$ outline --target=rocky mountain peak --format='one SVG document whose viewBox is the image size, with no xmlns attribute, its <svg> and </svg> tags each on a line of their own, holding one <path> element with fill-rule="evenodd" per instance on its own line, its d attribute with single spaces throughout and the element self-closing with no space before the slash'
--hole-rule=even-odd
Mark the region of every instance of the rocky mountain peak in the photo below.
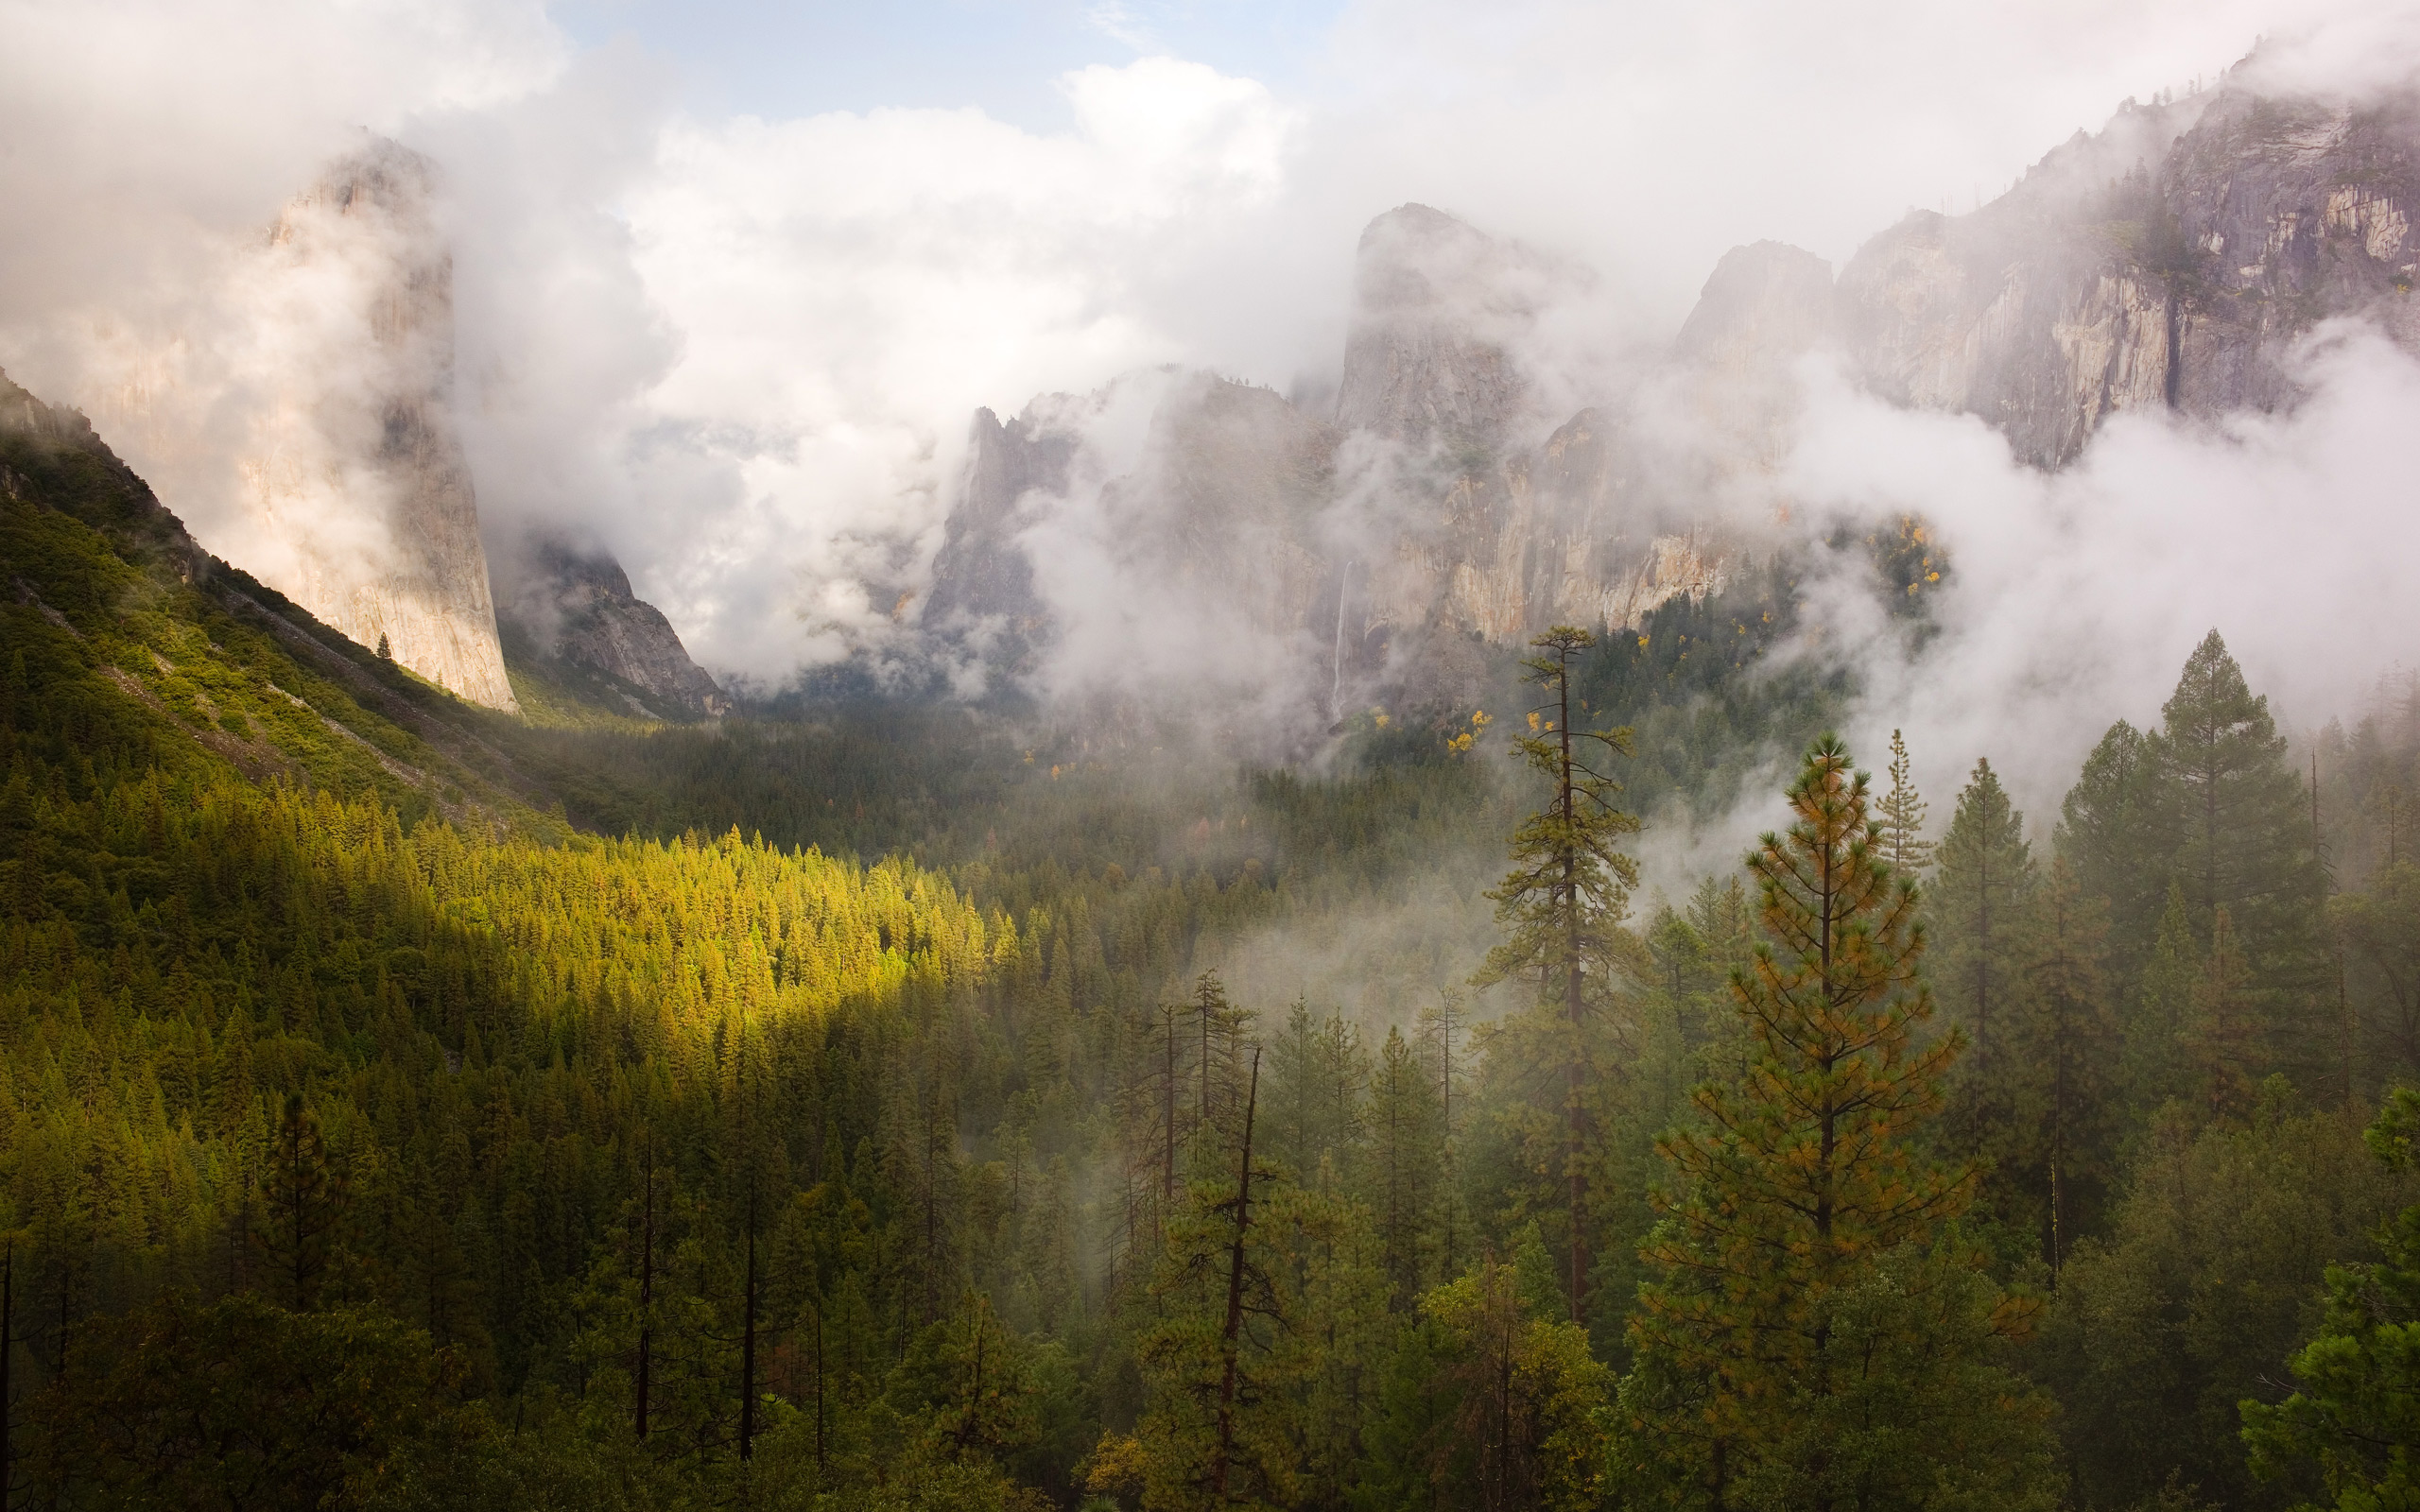
<svg viewBox="0 0 2420 1512">
<path fill-rule="evenodd" d="M 1732 249 L 1719 262 L 1674 341 L 1675 355 L 1698 367 L 1746 376 L 1762 376 L 1835 335 L 1837 327 L 1833 272 L 1828 262 L 1799 248 L 1770 240 Z"/>
<path fill-rule="evenodd" d="M 2420 347 L 2420 318 L 2409 297 L 2420 255 L 2410 219 L 2420 199 L 2420 94 L 2409 89 L 2365 105 L 2265 94 L 2238 76 L 2204 95 L 2121 109 L 2105 129 L 2056 148 L 2007 195 L 1963 216 L 1917 212 L 1861 248 L 1840 278 L 1842 328 L 1868 385 L 1895 403 L 1972 412 L 2005 431 L 2021 458 L 2044 467 L 2071 461 L 2104 419 L 2122 410 L 2169 409 L 2200 416 L 2290 405 L 2296 396 L 2287 354 L 2297 338 L 2329 316 L 2366 316 L 2407 346 Z"/>
<path fill-rule="evenodd" d="M 1364 430 L 1409 443 L 1490 448 L 1501 442 L 1530 387 L 1512 353 L 1536 317 L 1542 281 L 1538 261 L 1435 209 L 1409 203 L 1373 219 L 1357 247 L 1355 295 L 1335 419 L 1342 431 Z"/>
</svg>

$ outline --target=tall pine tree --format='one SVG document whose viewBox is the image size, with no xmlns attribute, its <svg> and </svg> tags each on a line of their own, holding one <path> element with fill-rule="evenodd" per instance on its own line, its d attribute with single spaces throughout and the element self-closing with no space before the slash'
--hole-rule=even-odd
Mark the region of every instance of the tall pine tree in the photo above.
<svg viewBox="0 0 2420 1512">
<path fill-rule="evenodd" d="M 2190 655 L 2174 694 L 2165 706 L 2156 748 L 2177 841 L 2172 863 L 2198 941 L 2210 942 L 2218 911 L 2226 910 L 2272 1028 L 2290 1032 L 2283 1021 L 2323 975 L 2320 920 L 2325 892 L 2301 775 L 2290 761 L 2263 696 L 2254 696 L 2216 629 Z"/>
<path fill-rule="evenodd" d="M 1879 861 L 1870 822 L 1867 781 L 1834 737 L 1813 747 L 1789 797 L 1796 821 L 1786 834 L 1767 834 L 1752 857 L 1767 941 L 1732 985 L 1748 1042 L 1743 1074 L 1705 1085 L 1694 1096 L 1700 1121 L 1673 1131 L 1663 1146 L 1680 1186 L 1662 1197 L 1669 1214 L 1646 1250 L 1662 1278 L 1642 1288 L 1630 1333 L 1639 1363 L 1623 1397 L 1645 1453 L 1662 1467 L 1661 1492 L 1689 1506 L 1894 1504 L 1910 1464 L 1920 1483 L 1973 1443 L 1914 1442 L 1876 1455 L 1858 1420 L 1998 1422 L 2016 1397 L 1997 1375 L 1937 1369 L 1975 1362 L 1992 1335 L 2016 1326 L 1963 1258 L 1926 1259 L 1935 1229 L 1967 1206 L 1973 1173 L 1931 1166 L 1915 1150 L 1915 1133 L 1942 1107 L 1941 1078 L 1962 1046 L 1959 1035 L 1924 1036 L 1933 1006 L 1918 967 L 1925 944 L 1914 887 Z M 1901 1389 L 1869 1368 L 1879 1358 L 1924 1363 L 1915 1398 L 1873 1414 L 1876 1392 Z M 1944 1309 L 1907 1301 L 1925 1294 L 1965 1298 Z"/>
<path fill-rule="evenodd" d="M 1910 761 L 1901 730 L 1894 729 L 1892 735 L 1892 760 L 1889 769 L 1891 786 L 1879 806 L 1880 818 L 1876 826 L 1885 861 L 1902 877 L 1914 882 L 1933 860 L 1935 847 L 1923 834 L 1928 806 L 1913 784 Z"/>
<path fill-rule="evenodd" d="M 2129 990 L 2140 975 L 2155 940 L 2171 874 L 2176 813 L 2165 798 L 2164 779 L 2152 740 L 2122 719 L 2112 726 L 2089 754 L 2077 780 L 2064 799 L 2054 842 L 2056 852 L 2067 859 L 2083 894 L 2105 900 L 2111 927 L 2111 965 L 2118 983 Z"/>
<path fill-rule="evenodd" d="M 2104 967 L 2107 931 L 2103 901 L 2084 894 L 2065 859 L 2057 857 L 2035 902 L 2020 949 L 2009 1067 L 2015 1125 L 2005 1183 L 2023 1189 L 2039 1213 L 2044 1251 L 2054 1279 L 2079 1234 L 2095 1228 L 2114 1170 L 2119 1037 L 2108 994 Z"/>
<path fill-rule="evenodd" d="M 1592 1042 L 1609 1010 L 1613 980 L 1638 964 L 1637 943 L 1623 925 L 1638 868 L 1618 842 L 1640 828 L 1635 817 L 1616 806 L 1620 785 L 1594 764 L 1631 751 L 1628 730 L 1589 732 L 1573 728 L 1572 662 L 1595 642 L 1587 630 L 1558 626 L 1530 643 L 1537 654 L 1524 661 L 1525 680 L 1542 691 L 1545 699 L 1529 713 L 1530 733 L 1516 737 L 1515 750 L 1548 784 L 1548 802 L 1516 829 L 1511 849 L 1515 867 L 1489 895 L 1508 934 L 1474 980 L 1480 985 L 1534 977 L 1539 992 L 1537 1017 L 1560 1020 L 1549 1041 L 1560 1073 L 1564 1143 L 1559 1160 L 1564 1192 L 1569 1306 L 1575 1321 L 1583 1315 L 1588 1273 L 1587 1159 L 1591 1082 L 1599 1070 Z"/>
<path fill-rule="evenodd" d="M 1962 1074 L 1962 1102 L 1969 1122 L 1997 1119 L 2005 1090 L 1999 1066 L 2024 925 L 2024 914 L 2034 888 L 2034 866 L 2018 814 L 1987 760 L 1979 760 L 1937 853 L 1937 873 L 1928 902 L 1934 933 L 1934 976 L 1951 1022 L 1966 1032 L 1973 1048 Z"/>
</svg>

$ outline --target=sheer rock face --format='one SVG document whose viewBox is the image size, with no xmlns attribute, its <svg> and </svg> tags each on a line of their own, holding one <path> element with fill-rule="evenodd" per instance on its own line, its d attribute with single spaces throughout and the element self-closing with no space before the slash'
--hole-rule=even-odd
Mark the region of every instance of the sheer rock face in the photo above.
<svg viewBox="0 0 2420 1512">
<path fill-rule="evenodd" d="M 655 607 L 635 597 L 625 571 L 609 553 L 578 551 L 559 541 L 546 541 L 530 551 L 505 610 L 506 618 L 525 632 L 542 656 L 606 679 L 610 689 L 642 717 L 664 719 L 718 718 L 732 711 L 732 701 L 717 683 L 692 661 L 668 621 Z"/>
<path fill-rule="evenodd" d="M 1859 250 L 1841 278 L 1841 322 L 1863 377 L 1882 396 L 1909 404 L 1973 412 L 2004 431 L 2024 461 L 2052 467 L 2072 460 L 2109 414 L 2168 407 L 2200 416 L 2290 405 L 2296 396 L 2286 354 L 2294 340 L 2328 316 L 2367 315 L 2407 346 L 2420 346 L 2420 324 L 2408 295 L 2419 252 L 2409 221 L 2420 196 L 2420 113 L 2410 94 L 2369 108 L 2262 96 L 2234 83 L 2186 102 L 2125 109 L 2100 136 L 2080 136 L 2048 157 L 2011 193 L 1964 217 L 1918 212 Z"/>
<path fill-rule="evenodd" d="M 935 560 L 933 583 L 920 613 L 925 627 L 981 638 L 988 647 L 1011 636 L 1018 647 L 1002 661 L 1022 664 L 1026 651 L 1047 627 L 1048 614 L 1035 590 L 1033 566 L 1017 536 L 1029 522 L 1022 507 L 1029 493 L 1063 493 L 1080 436 L 1075 430 L 1052 427 L 1045 411 L 1054 401 L 1068 404 L 1066 396 L 1048 396 L 1005 424 L 987 407 L 974 417 L 966 471 L 959 498 L 948 519 L 944 542 Z"/>
<path fill-rule="evenodd" d="M 1166 376 L 1139 449 L 1116 458 L 1116 387 L 1084 399 L 1046 395 L 1010 422 L 977 412 L 963 490 L 950 519 L 921 622 L 1012 673 L 1027 673 L 1077 640 L 1105 596 L 1141 620 L 1156 610 L 1211 624 L 1221 645 L 1252 643 L 1308 660 L 1335 699 L 1349 675 L 1404 679 L 1463 634 L 1515 644 L 1555 623 L 1627 626 L 1676 594 L 1710 593 L 1722 582 L 1737 546 L 1674 510 L 1619 414 L 1588 408 L 1537 440 L 1536 386 L 1522 374 L 1517 351 L 1552 270 L 1427 207 L 1407 206 L 1378 217 L 1362 239 L 1356 307 L 1333 424 L 1269 390 L 1197 373 Z M 1792 336 L 1806 321 L 1785 297 L 1741 294 L 1736 302 Z M 1704 320 L 1705 339 L 1735 364 L 1749 364 L 1755 335 Z M 1087 577 L 1067 564 L 1087 553 Z"/>
<path fill-rule="evenodd" d="M 1349 328 L 1335 419 L 1340 431 L 1364 430 L 1391 440 L 1465 451 L 1500 446 L 1523 407 L 1530 387 L 1512 353 L 1535 319 L 1542 268 L 1530 257 L 1430 207 L 1409 203 L 1374 219 L 1358 242 L 1354 315 Z"/>
<path fill-rule="evenodd" d="M 472 480 L 450 412 L 454 352 L 451 260 L 434 225 L 432 164 L 394 144 L 379 143 L 341 163 L 286 211 L 271 232 L 259 294 L 264 340 L 284 343 L 291 354 L 239 464 L 244 509 L 276 551 L 259 564 L 262 576 L 320 620 L 367 646 L 385 640 L 397 662 L 470 701 L 508 711 L 517 708 L 505 672 Z"/>
</svg>

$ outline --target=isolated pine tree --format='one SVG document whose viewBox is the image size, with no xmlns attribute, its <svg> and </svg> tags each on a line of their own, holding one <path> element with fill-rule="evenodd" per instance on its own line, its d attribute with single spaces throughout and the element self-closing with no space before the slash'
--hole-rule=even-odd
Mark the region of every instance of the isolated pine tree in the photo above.
<svg viewBox="0 0 2420 1512">
<path fill-rule="evenodd" d="M 1917 881 L 1934 857 L 1934 845 L 1924 838 L 1923 831 L 1928 807 L 1913 784 L 1910 759 L 1901 730 L 1893 730 L 1890 771 L 1891 787 L 1879 806 L 1880 818 L 1877 825 L 1884 858 L 1899 876 Z"/>
<path fill-rule="evenodd" d="M 1589 732 L 1573 728 L 1572 662 L 1595 642 L 1587 630 L 1558 626 L 1530 643 L 1538 654 L 1525 660 L 1525 681 L 1540 689 L 1545 698 L 1529 715 L 1529 733 L 1516 738 L 1515 749 L 1549 785 L 1549 801 L 1515 830 L 1511 850 L 1515 867 L 1489 895 L 1508 934 L 1473 980 L 1480 987 L 1513 979 L 1536 980 L 1540 1013 L 1560 1017 L 1559 1032 L 1551 1038 L 1562 1087 L 1564 1138 L 1560 1162 L 1564 1190 L 1569 1297 L 1573 1318 L 1582 1317 L 1588 1275 L 1586 1160 L 1594 1022 L 1608 1011 L 1607 996 L 1616 977 L 1637 967 L 1639 947 L 1623 924 L 1638 868 L 1618 842 L 1640 828 L 1636 818 L 1616 806 L 1620 785 L 1591 763 L 1631 752 L 1628 730 Z"/>
</svg>

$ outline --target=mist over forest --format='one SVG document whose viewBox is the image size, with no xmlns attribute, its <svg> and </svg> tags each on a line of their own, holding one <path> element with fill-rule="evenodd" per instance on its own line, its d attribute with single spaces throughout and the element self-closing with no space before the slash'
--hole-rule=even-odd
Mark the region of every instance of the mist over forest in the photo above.
<svg viewBox="0 0 2420 1512">
<path fill-rule="evenodd" d="M 821 7 L 0 0 L 0 1508 L 796 1508 L 803 1512 L 2000 1512 L 2376 1511 L 2411 1504 L 2420 1428 L 2420 525 L 2409 501 L 2420 409 L 2420 11 L 2400 3 L 1805 8 L 1342 3 Z"/>
</svg>

